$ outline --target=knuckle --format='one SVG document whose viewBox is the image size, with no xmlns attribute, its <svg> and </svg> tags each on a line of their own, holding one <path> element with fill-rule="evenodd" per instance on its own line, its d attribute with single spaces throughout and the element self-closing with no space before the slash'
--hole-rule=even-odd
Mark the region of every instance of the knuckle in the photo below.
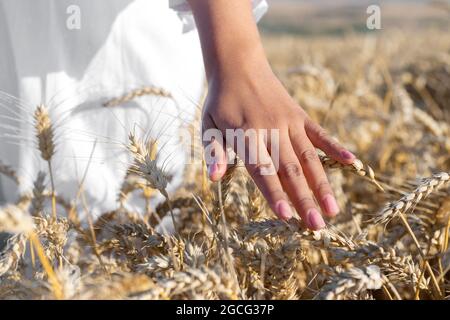
<svg viewBox="0 0 450 320">
<path fill-rule="evenodd" d="M 317 135 L 319 138 L 319 139 L 327 141 L 331 140 L 330 137 L 330 136 L 326 130 L 322 128 L 321 128 L 319 129 L 318 130 Z"/>
<path fill-rule="evenodd" d="M 321 129 L 318 134 L 319 139 L 320 139 L 326 143 L 330 149 L 341 149 L 341 147 L 337 141 L 336 139 L 329 135 L 327 131 L 323 129 Z"/>
<path fill-rule="evenodd" d="M 316 151 L 312 149 L 306 149 L 308 150 L 304 150 L 301 154 L 301 162 L 307 164 L 317 161 L 318 161 L 318 156 Z"/>
<path fill-rule="evenodd" d="M 263 176 L 273 175 L 274 169 L 273 164 L 267 163 L 268 164 L 261 163 L 257 163 L 259 164 L 256 164 L 251 167 L 250 174 L 256 178 L 265 177 Z"/>
<path fill-rule="evenodd" d="M 302 197 L 297 200 L 297 203 L 301 210 L 302 210 L 306 213 L 307 210 L 311 208 L 315 207 L 315 204 L 312 198 L 310 197 Z"/>
<path fill-rule="evenodd" d="M 345 148 L 337 142 L 336 141 L 332 141 L 330 144 L 331 147 L 334 151 L 335 149 L 335 152 L 339 153 L 345 150 Z"/>
<path fill-rule="evenodd" d="M 303 176 L 303 171 L 299 163 L 293 162 L 287 162 L 289 163 L 282 164 L 281 168 L 280 173 L 283 178 L 290 179 L 295 179 Z"/>
<path fill-rule="evenodd" d="M 305 116 L 300 112 L 298 112 L 298 107 L 294 108 L 292 108 L 290 112 L 287 112 L 285 120 L 286 119 L 287 119 L 291 121 L 295 124 L 296 127 L 303 127 L 305 123 Z"/>
<path fill-rule="evenodd" d="M 223 113 L 219 107 L 215 108 L 211 108 L 211 110 L 208 110 L 208 112 L 204 114 L 214 119 L 217 119 L 223 116 Z"/>
<path fill-rule="evenodd" d="M 316 185 L 314 189 L 314 193 L 317 195 L 323 196 L 328 194 L 332 194 L 332 190 L 330 185 L 328 181 L 321 181 Z"/>
<path fill-rule="evenodd" d="M 335 149 L 341 149 L 341 147 L 339 143 L 338 144 L 337 140 L 331 137 L 329 137 L 326 141 L 330 147 L 330 148 Z"/>
<path fill-rule="evenodd" d="M 282 200 L 286 200 L 286 196 L 283 190 L 279 189 L 275 189 L 277 190 L 270 190 L 268 193 L 267 200 L 272 203 L 275 204 L 277 201 Z"/>
</svg>

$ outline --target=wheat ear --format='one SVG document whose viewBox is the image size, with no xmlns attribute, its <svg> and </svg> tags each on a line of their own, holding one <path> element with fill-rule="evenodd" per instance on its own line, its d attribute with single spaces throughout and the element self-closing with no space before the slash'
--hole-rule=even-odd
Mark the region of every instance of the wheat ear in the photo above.
<svg viewBox="0 0 450 320">
<path fill-rule="evenodd" d="M 103 104 L 104 107 L 113 107 L 133 100 L 139 97 L 150 95 L 168 98 L 172 98 L 172 94 L 169 92 L 161 88 L 149 86 L 146 86 L 141 88 L 133 90 L 117 98 L 112 99 L 108 101 Z"/>
<path fill-rule="evenodd" d="M 34 183 L 33 192 L 32 190 L 33 196 L 31 201 L 31 205 L 30 212 L 32 216 L 41 216 L 44 209 L 45 193 L 45 178 L 46 176 L 44 172 L 39 172 L 37 178 Z"/>
<path fill-rule="evenodd" d="M 321 299 L 330 300 L 341 299 L 352 294 L 358 296 L 368 290 L 374 290 L 379 289 L 383 286 L 383 281 L 379 267 L 374 265 L 370 265 L 365 267 L 359 268 L 353 267 L 344 271 L 338 271 L 330 277 L 330 280 L 321 289 L 319 293 L 316 297 L 316 299 Z"/>
<path fill-rule="evenodd" d="M 172 208 L 169 196 L 166 189 L 169 182 L 169 175 L 157 165 L 157 159 L 155 149 L 151 147 L 151 144 L 145 144 L 138 140 L 134 134 L 135 133 L 129 133 L 129 144 L 128 148 L 134 158 L 134 162 L 129 171 L 132 172 L 143 178 L 147 181 L 149 187 L 158 190 L 168 201 L 168 205 L 170 209 L 171 216 L 174 227 L 177 232 L 179 231 Z M 154 145 L 156 145 L 155 141 Z"/>
<path fill-rule="evenodd" d="M 17 206 L 11 205 L 0 209 L 0 232 L 17 233 L 28 233 L 32 231 L 34 225 L 31 216 L 27 214 Z"/>
<path fill-rule="evenodd" d="M 368 177 L 373 184 L 379 189 L 384 192 L 383 187 L 376 181 L 375 174 L 373 170 L 370 166 L 364 164 L 361 160 L 357 159 L 350 165 L 345 165 L 327 156 L 319 155 L 320 160 L 322 164 L 325 168 L 346 170 L 363 177 Z"/>
<path fill-rule="evenodd" d="M 404 214 L 408 209 L 417 204 L 424 198 L 436 191 L 448 185 L 450 181 L 450 175 L 445 172 L 435 174 L 431 177 L 425 178 L 419 183 L 418 187 L 411 192 L 405 195 L 397 201 L 389 203 L 385 207 L 372 221 L 376 223 L 387 223 L 395 217 L 399 217 L 402 223 L 413 240 L 414 243 L 418 250 L 420 255 L 424 262 L 427 270 L 431 277 L 433 286 L 440 297 L 442 294 L 439 285 L 432 269 L 417 239 Z"/>
<path fill-rule="evenodd" d="M 35 124 L 36 134 L 38 142 L 38 146 L 41 153 L 41 156 L 48 164 L 49 173 L 51 182 L 52 194 L 52 214 L 55 219 L 57 215 L 56 210 L 56 198 L 54 178 L 52 168 L 52 158 L 55 152 L 54 129 L 50 117 L 48 109 L 46 106 L 41 104 L 36 108 L 34 116 L 35 120 Z"/>
<path fill-rule="evenodd" d="M 412 192 L 406 194 L 398 200 L 393 202 L 388 203 L 377 215 L 372 221 L 377 224 L 385 224 L 390 221 L 400 213 L 405 212 L 410 208 L 415 205 L 417 205 L 420 201 L 428 196 L 433 192 L 437 191 L 445 187 L 449 184 L 450 180 L 450 174 L 445 172 L 441 172 L 427 178 L 424 178 Z"/>
<path fill-rule="evenodd" d="M 6 176 L 12 180 L 17 184 L 20 184 L 20 180 L 15 170 L 10 166 L 5 164 L 0 160 L 0 174 L 2 174 Z"/>
<path fill-rule="evenodd" d="M 37 252 L 43 266 L 48 276 L 54 290 L 55 297 L 59 299 L 62 298 L 61 288 L 49 261 L 45 254 L 38 237 L 34 230 L 34 224 L 31 216 L 26 213 L 18 207 L 14 206 L 9 206 L 4 208 L 0 209 L 0 231 L 18 234 L 23 234 L 27 235 Z"/>
</svg>

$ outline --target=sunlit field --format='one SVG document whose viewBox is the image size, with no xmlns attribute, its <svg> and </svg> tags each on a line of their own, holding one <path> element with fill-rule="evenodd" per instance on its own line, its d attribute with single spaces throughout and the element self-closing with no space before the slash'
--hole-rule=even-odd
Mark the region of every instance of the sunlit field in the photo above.
<svg viewBox="0 0 450 320">
<path fill-rule="evenodd" d="M 327 228 L 317 232 L 307 230 L 299 217 L 285 222 L 276 219 L 255 185 L 239 162 L 230 166 L 221 183 L 209 183 L 203 164 L 192 164 L 186 168 L 182 187 L 173 193 L 166 190 L 170 178 L 156 162 L 159 149 L 158 142 L 131 132 L 127 150 L 131 166 L 123 180 L 115 211 L 103 212 L 98 219 L 79 220 L 86 208 L 80 199 L 66 199 L 58 195 L 58 185 L 52 185 L 52 166 L 35 178 L 34 188 L 14 202 L 0 207 L 0 231 L 8 233 L 0 257 L 0 299 L 359 299 L 448 299 L 450 295 L 450 253 L 449 249 L 450 201 L 450 9 L 444 2 L 382 1 L 382 30 L 366 30 L 366 1 L 342 1 L 338 7 L 334 1 L 319 1 L 314 5 L 301 1 L 274 1 L 270 11 L 260 25 L 267 54 L 275 72 L 297 102 L 334 137 L 359 158 L 354 164 L 345 166 L 318 152 L 342 211 L 337 217 L 327 221 Z M 36 144 L 44 161 L 50 163 L 60 141 L 54 131 L 56 119 L 44 108 L 38 108 L 33 116 Z M 21 182 L 12 164 L 0 162 L 0 173 L 15 183 Z M 170 93 L 149 88 L 126 96 L 128 100 L 147 94 L 170 98 Z M 142 199 L 144 215 L 131 210 L 126 203 L 131 196 Z M 170 233 L 160 227 L 163 219 L 174 221 L 175 229 Z M 199 130 L 198 120 L 188 125 L 191 131 Z M 156 195 L 165 199 L 155 206 Z M 120 99 L 110 104 L 112 108 L 121 103 Z"/>
</svg>

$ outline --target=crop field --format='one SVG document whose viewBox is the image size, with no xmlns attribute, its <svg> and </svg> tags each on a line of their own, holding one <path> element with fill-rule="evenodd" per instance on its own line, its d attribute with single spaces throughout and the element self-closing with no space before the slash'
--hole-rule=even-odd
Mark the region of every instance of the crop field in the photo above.
<svg viewBox="0 0 450 320">
<path fill-rule="evenodd" d="M 59 173 L 50 165 L 60 143 L 55 129 L 57 121 L 45 106 L 38 107 L 32 116 L 35 133 L 35 144 L 49 169 L 36 176 L 33 188 L 15 201 L 0 207 L 0 232 L 7 233 L 0 254 L 0 299 L 376 299 L 387 300 L 410 299 L 450 299 L 450 63 L 449 10 L 443 5 L 425 6 L 420 2 L 410 8 L 413 18 L 404 17 L 406 2 L 386 4 L 386 24 L 381 31 L 363 32 L 360 26 L 364 23 L 365 10 L 350 5 L 333 9 L 281 0 L 262 22 L 263 39 L 267 54 L 275 72 L 298 103 L 323 127 L 359 158 L 353 165 L 343 166 L 318 151 L 342 211 L 338 216 L 328 221 L 325 229 L 315 232 L 307 230 L 299 217 L 285 222 L 276 219 L 255 185 L 239 162 L 230 166 L 221 182 L 209 183 L 205 167 L 194 163 L 185 170 L 183 186 L 174 192 L 167 192 L 167 185 L 170 178 L 158 164 L 158 141 L 130 132 L 127 150 L 132 163 L 123 181 L 115 210 L 103 213 L 96 220 L 80 221 L 84 209 L 80 199 L 65 199 L 59 195 L 52 178 Z M 169 97 L 170 93 L 155 89 L 147 89 L 110 102 L 109 108 L 143 94 Z M 0 174 L 15 183 L 22 182 L 13 165 L 3 162 L 0 157 Z M 147 204 L 144 216 L 133 211 L 126 205 L 130 196 L 143 198 Z M 164 219 L 174 220 L 174 232 L 167 232 L 159 224 Z M 163 195 L 165 200 L 153 206 L 154 195 Z M 189 126 L 196 131 L 200 124 L 196 121 Z"/>
</svg>

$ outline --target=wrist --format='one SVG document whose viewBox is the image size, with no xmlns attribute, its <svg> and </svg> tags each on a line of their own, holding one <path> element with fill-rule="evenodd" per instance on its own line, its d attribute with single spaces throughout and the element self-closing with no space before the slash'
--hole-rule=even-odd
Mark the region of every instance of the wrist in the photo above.
<svg viewBox="0 0 450 320">
<path fill-rule="evenodd" d="M 242 72 L 246 73 L 256 66 L 260 67 L 268 64 L 253 15 L 251 1 L 235 0 L 188 0 L 191 6 L 195 19 L 198 28 L 208 80 L 219 77 L 231 77 L 236 73 Z"/>
<path fill-rule="evenodd" d="M 207 69 L 208 79 L 208 83 L 220 81 L 221 83 L 226 82 L 239 82 L 259 78 L 263 78 L 273 74 L 269 63 L 262 47 L 258 44 L 254 45 L 247 43 L 244 45 L 235 47 L 228 53 L 224 53 L 223 56 L 220 56 L 211 63 L 208 71 Z"/>
</svg>

